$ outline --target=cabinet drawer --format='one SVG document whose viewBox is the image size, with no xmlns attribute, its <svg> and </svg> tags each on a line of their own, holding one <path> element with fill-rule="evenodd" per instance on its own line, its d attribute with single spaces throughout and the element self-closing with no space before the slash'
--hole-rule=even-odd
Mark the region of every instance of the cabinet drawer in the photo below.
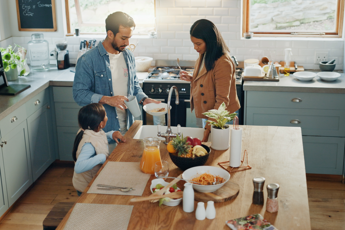
<svg viewBox="0 0 345 230">
<path fill-rule="evenodd" d="M 303 145 L 305 161 L 306 169 L 306 173 L 325 174 L 341 175 L 342 174 L 344 159 L 344 146 L 345 138 L 323 137 L 319 137 L 303 136 Z"/>
<path fill-rule="evenodd" d="M 247 125 L 277 126 L 284 126 L 301 127 L 303 136 L 304 135 L 337 136 L 345 136 L 345 110 L 323 110 L 301 109 L 284 109 L 262 108 L 251 108 L 247 108 Z"/>
<path fill-rule="evenodd" d="M 345 108 L 345 94 L 336 94 L 314 93 L 288 92 L 271 92 L 251 91 L 246 92 L 247 107 L 255 107 L 278 108 L 284 108 L 307 109 L 307 108 L 314 109 L 340 109 Z"/>
<path fill-rule="evenodd" d="M 19 125 L 24 121 L 27 119 L 26 109 L 24 105 L 22 106 L 11 113 L 10 114 L 0 121 L 0 124 L 2 136 L 9 132 L 15 128 Z"/>
<path fill-rule="evenodd" d="M 78 106 L 75 102 L 73 103 L 63 103 L 57 102 L 59 103 L 55 103 L 56 119 L 56 123 L 58 127 L 69 127 L 73 126 L 74 127 L 78 127 L 78 113 L 81 107 L 82 106 Z"/>
<path fill-rule="evenodd" d="M 79 129 L 79 127 L 57 127 L 58 140 L 59 152 L 59 159 L 63 161 L 73 161 L 72 154 L 73 147 L 75 138 Z"/>
<path fill-rule="evenodd" d="M 50 98 L 49 89 L 46 89 L 35 96 L 26 103 L 26 107 L 27 115 L 29 116 L 43 107 L 43 105 L 47 106 L 46 104 L 50 102 Z"/>
<path fill-rule="evenodd" d="M 53 87 L 53 91 L 54 99 L 55 102 L 75 102 L 73 98 L 73 87 Z"/>
</svg>

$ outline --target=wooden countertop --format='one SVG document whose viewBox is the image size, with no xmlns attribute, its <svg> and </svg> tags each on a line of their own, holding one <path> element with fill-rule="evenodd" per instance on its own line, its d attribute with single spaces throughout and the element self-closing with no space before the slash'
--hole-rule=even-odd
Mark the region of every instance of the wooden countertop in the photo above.
<svg viewBox="0 0 345 230">
<path fill-rule="evenodd" d="M 249 155 L 249 164 L 253 169 L 231 174 L 231 181 L 239 184 L 240 190 L 238 197 L 234 200 L 221 203 L 215 203 L 216 211 L 216 218 L 212 220 L 207 219 L 200 221 L 195 219 L 195 212 L 189 213 L 183 212 L 182 203 L 178 206 L 174 207 L 163 206 L 159 207 L 157 203 L 144 202 L 138 203 L 130 203 L 129 200 L 135 196 L 108 195 L 88 194 L 84 192 L 76 203 L 84 203 L 109 204 L 134 205 L 128 229 L 180 229 L 230 229 L 225 225 L 225 221 L 253 214 L 259 213 L 279 229 L 311 229 L 304 160 L 301 129 L 293 127 L 255 126 L 241 126 L 243 130 L 242 152 L 246 149 Z M 280 189 L 278 194 L 279 204 L 279 212 L 273 214 L 266 212 L 266 205 L 260 206 L 252 204 L 253 187 L 252 178 L 262 176 L 266 178 L 265 189 L 265 205 L 267 197 L 266 185 L 270 183 L 280 183 Z M 131 139 L 141 126 L 141 121 L 136 121 L 126 134 L 127 142 L 118 145 L 101 169 L 110 161 L 139 162 L 143 151 L 143 141 Z M 206 165 L 216 166 L 219 161 L 225 161 L 229 159 L 229 150 L 223 151 L 212 150 Z M 164 144 L 161 144 L 161 158 L 170 162 L 170 176 L 176 176 L 182 173 L 171 161 Z M 142 196 L 150 196 L 149 185 L 154 176 L 151 176 Z M 57 229 L 63 229 L 71 213 L 71 209 Z"/>
</svg>

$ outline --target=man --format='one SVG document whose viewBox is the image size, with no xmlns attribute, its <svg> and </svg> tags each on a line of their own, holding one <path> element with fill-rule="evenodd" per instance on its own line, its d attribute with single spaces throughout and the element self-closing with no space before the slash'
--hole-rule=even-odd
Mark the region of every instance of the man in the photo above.
<svg viewBox="0 0 345 230">
<path fill-rule="evenodd" d="M 161 103 L 147 97 L 140 87 L 135 68 L 135 60 L 133 54 L 125 47 L 129 45 L 129 40 L 132 35 L 132 31 L 135 27 L 134 21 L 128 14 L 121 12 L 116 12 L 107 16 L 106 25 L 107 36 L 103 42 L 98 44 L 98 46 L 85 53 L 82 57 L 78 59 L 73 87 L 73 96 L 75 101 L 81 106 L 93 103 L 100 103 L 104 105 L 109 119 L 106 126 L 102 129 L 106 132 L 112 130 L 119 130 L 123 136 L 135 119 L 127 108 L 124 102 L 128 101 L 127 96 L 134 95 L 139 103 L 145 104 L 152 103 Z"/>
</svg>

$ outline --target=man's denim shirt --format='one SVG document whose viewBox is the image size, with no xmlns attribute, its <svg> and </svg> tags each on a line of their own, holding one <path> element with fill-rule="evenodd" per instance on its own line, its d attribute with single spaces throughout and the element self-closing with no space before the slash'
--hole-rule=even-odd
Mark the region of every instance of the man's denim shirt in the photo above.
<svg viewBox="0 0 345 230">
<path fill-rule="evenodd" d="M 114 95 L 112 83 L 112 77 L 110 67 L 109 56 L 101 41 L 98 46 L 88 51 L 78 59 L 74 80 L 73 89 L 73 95 L 74 99 L 78 105 L 83 106 L 92 103 L 98 103 L 103 96 L 112 96 Z M 143 92 L 140 86 L 136 73 L 135 59 L 132 53 L 126 48 L 123 53 L 128 70 L 128 85 L 127 96 L 133 95 L 137 97 L 138 104 L 144 97 L 148 97 Z M 115 107 L 104 104 L 108 118 L 109 119 L 106 125 L 103 129 L 106 132 L 113 130 L 119 130 L 120 128 Z M 134 117 L 127 108 L 127 130 L 133 124 Z"/>
</svg>

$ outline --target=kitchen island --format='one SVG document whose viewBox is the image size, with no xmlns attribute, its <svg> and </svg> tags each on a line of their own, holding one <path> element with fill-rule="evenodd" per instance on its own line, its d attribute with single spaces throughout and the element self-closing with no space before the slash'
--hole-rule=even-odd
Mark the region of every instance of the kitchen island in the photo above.
<svg viewBox="0 0 345 230">
<path fill-rule="evenodd" d="M 195 217 L 195 212 L 185 213 L 182 209 L 182 202 L 179 206 L 173 207 L 164 206 L 159 207 L 157 203 L 144 202 L 132 204 L 129 200 L 135 196 L 119 195 L 110 195 L 90 194 L 83 192 L 77 203 L 135 205 L 130 218 L 128 229 L 222 229 L 230 229 L 225 225 L 225 221 L 253 214 L 260 214 L 279 229 L 310 229 L 310 219 L 305 171 L 301 129 L 296 127 L 256 126 L 241 126 L 243 129 L 242 154 L 245 149 L 249 157 L 249 164 L 253 169 L 231 174 L 230 181 L 239 184 L 240 190 L 238 197 L 234 200 L 221 203 L 215 203 L 216 211 L 216 219 L 199 221 Z M 118 145 L 97 174 L 97 177 L 107 163 L 111 161 L 130 162 L 139 162 L 143 151 L 143 140 L 131 139 L 141 126 L 141 121 L 136 121 L 125 135 L 127 142 Z M 280 190 L 278 195 L 279 205 L 279 213 L 268 213 L 265 206 L 267 195 L 266 186 L 264 191 L 265 199 L 265 204 L 262 206 L 252 204 L 253 188 L 253 177 L 266 177 L 265 185 L 272 183 L 280 183 Z M 217 166 L 218 162 L 227 161 L 229 157 L 229 150 L 221 151 L 216 151 L 212 149 L 206 165 Z M 161 144 L 161 157 L 169 162 L 170 172 L 169 176 L 177 176 L 182 173 L 171 161 L 164 144 Z M 150 184 L 154 176 L 150 177 L 142 196 L 150 195 Z M 63 229 L 73 209 L 71 209 L 57 229 Z M 86 190 L 91 186 L 93 180 Z"/>
</svg>

